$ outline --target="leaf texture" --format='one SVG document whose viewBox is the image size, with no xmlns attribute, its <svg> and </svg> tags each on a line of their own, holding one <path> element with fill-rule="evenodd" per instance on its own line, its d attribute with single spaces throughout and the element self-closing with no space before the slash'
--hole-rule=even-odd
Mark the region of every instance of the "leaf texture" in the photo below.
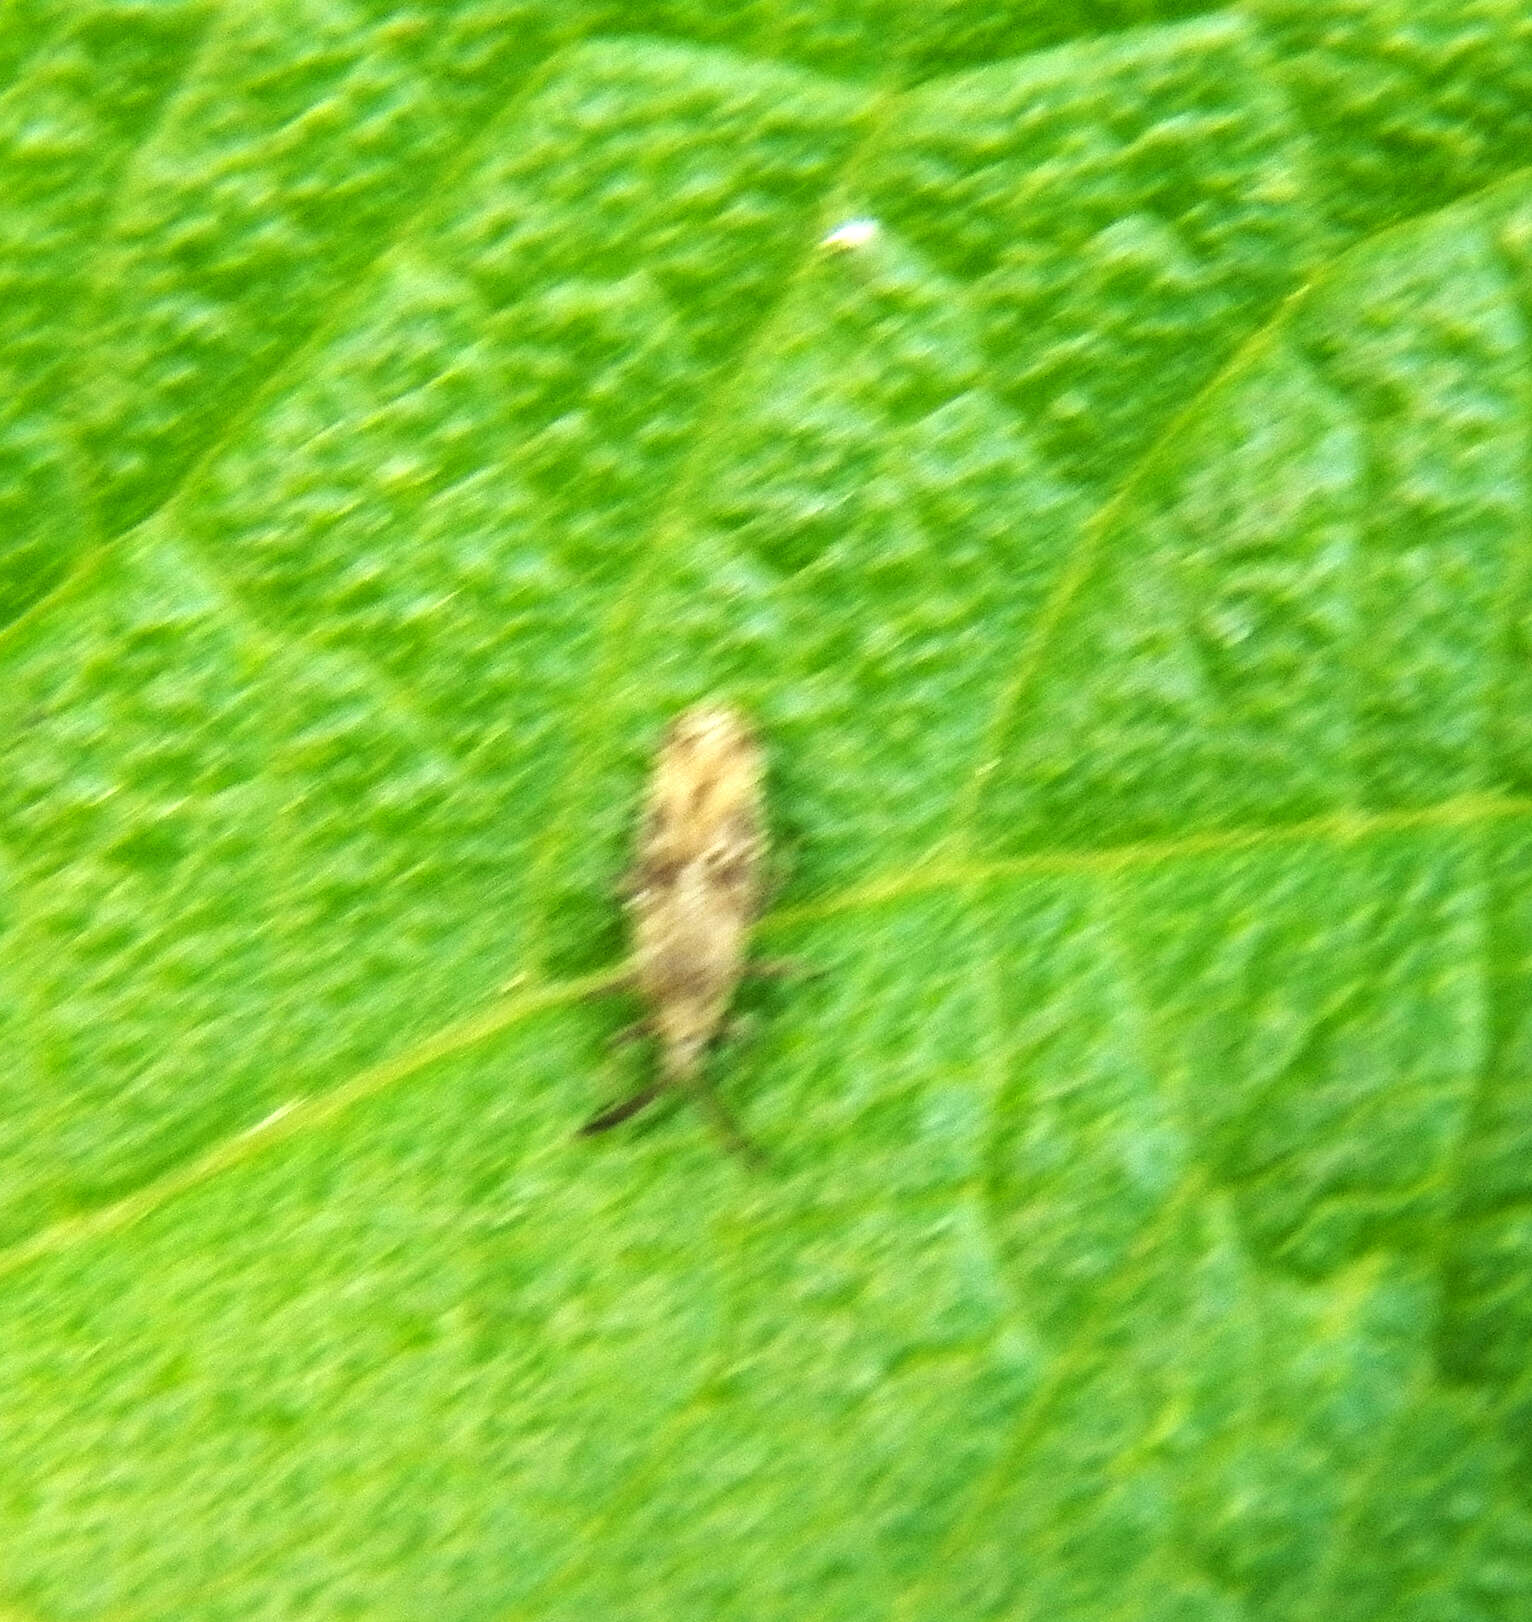
<svg viewBox="0 0 1532 1622">
<path fill-rule="evenodd" d="M 0 27 L 0 711 L 12 742 L 0 783 L 0 1616 L 7 1622 L 497 1617 L 1514 1622 L 1532 1612 L 1532 501 L 1531 25 L 1516 0 L 1253 0 L 1212 12 L 1170 0 L 566 4 L 538 1 L 25 4 Z M 680 1110 L 593 1148 L 572 1129 L 649 1061 L 604 1052 L 617 1018 L 581 1001 L 621 954 L 615 895 L 646 755 L 676 706 L 721 691 L 759 717 L 784 878 L 762 938 L 824 972 L 757 992 L 713 1073 L 774 1160 L 753 1179 Z"/>
</svg>

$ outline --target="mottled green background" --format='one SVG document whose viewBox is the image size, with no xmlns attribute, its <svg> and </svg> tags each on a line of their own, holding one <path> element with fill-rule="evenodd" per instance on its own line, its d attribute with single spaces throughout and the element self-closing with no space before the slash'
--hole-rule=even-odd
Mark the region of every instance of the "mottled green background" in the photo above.
<svg viewBox="0 0 1532 1622">
<path fill-rule="evenodd" d="M 1532 1612 L 1532 171 L 1532 14 L 1520 0 L 1075 0 L 502 0 L 415 7 L 341 0 L 22 0 L 0 8 L 0 1567 L 0 1622 L 636 1621 L 1523 1622 Z M 684 1110 L 592 1145 L 570 1130 L 647 1062 L 604 1049 L 622 1011 L 576 1000 L 622 949 L 614 895 L 644 755 L 675 705 L 720 690 L 751 707 L 769 738 L 783 881 L 764 935 L 825 974 L 744 995 L 753 1020 L 714 1071 L 776 1163 L 752 1178 Z M 820 245 L 840 221 L 882 222 L 850 252 Z"/>
</svg>

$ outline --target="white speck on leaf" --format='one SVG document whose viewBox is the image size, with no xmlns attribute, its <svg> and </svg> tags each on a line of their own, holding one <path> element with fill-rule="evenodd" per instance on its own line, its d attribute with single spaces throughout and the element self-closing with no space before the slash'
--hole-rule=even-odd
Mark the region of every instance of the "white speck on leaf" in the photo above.
<svg viewBox="0 0 1532 1622">
<path fill-rule="evenodd" d="M 820 243 L 821 247 L 834 251 L 849 251 L 866 245 L 879 234 L 881 227 L 877 220 L 869 218 L 853 218 L 842 223 L 827 233 Z"/>
</svg>

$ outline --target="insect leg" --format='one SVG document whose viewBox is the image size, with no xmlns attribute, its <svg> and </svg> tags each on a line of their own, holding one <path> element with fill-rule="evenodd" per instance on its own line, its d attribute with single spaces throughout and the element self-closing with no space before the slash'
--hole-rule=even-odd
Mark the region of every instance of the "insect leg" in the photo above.
<svg viewBox="0 0 1532 1622">
<path fill-rule="evenodd" d="M 752 960 L 745 968 L 746 977 L 756 979 L 820 978 L 824 971 L 795 958 Z"/>
<path fill-rule="evenodd" d="M 618 1029 L 609 1039 L 609 1045 L 614 1047 L 625 1046 L 641 1039 L 651 1032 L 651 1021 L 647 1018 L 642 1018 Z"/>
<path fill-rule="evenodd" d="M 579 1136 L 590 1136 L 605 1132 L 629 1119 L 658 1098 L 663 1089 L 662 1083 L 652 1083 L 630 1097 L 606 1108 L 579 1128 Z"/>
<path fill-rule="evenodd" d="M 679 1080 L 679 1084 L 696 1101 L 716 1133 L 728 1148 L 757 1170 L 765 1169 L 768 1163 L 759 1145 L 743 1132 L 720 1097 L 705 1081 L 695 1077 L 686 1077 Z"/>
</svg>

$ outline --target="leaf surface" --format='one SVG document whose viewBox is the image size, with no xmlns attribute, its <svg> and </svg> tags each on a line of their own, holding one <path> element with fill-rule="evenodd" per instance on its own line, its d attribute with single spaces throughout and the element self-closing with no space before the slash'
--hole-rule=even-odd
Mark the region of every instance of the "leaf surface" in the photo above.
<svg viewBox="0 0 1532 1622">
<path fill-rule="evenodd" d="M 1176 2 L 520 5 L 11 5 L 1 37 L 0 707 L 13 742 L 0 786 L 0 1529 L 4 1620 L 346 1617 L 1379 1619 L 1513 1621 L 1532 1609 L 1532 897 L 1532 555 L 1529 551 L 1532 31 L 1514 0 L 1258 0 L 1209 14 Z M 824 972 L 742 995 L 748 1020 L 712 1072 L 774 1161 L 751 1178 L 681 1109 L 591 1146 L 571 1131 L 651 1061 L 603 1049 L 621 1015 L 581 1001 L 621 956 L 616 896 L 644 762 L 675 707 L 724 691 L 761 720 L 784 880 L 761 939 Z"/>
</svg>

